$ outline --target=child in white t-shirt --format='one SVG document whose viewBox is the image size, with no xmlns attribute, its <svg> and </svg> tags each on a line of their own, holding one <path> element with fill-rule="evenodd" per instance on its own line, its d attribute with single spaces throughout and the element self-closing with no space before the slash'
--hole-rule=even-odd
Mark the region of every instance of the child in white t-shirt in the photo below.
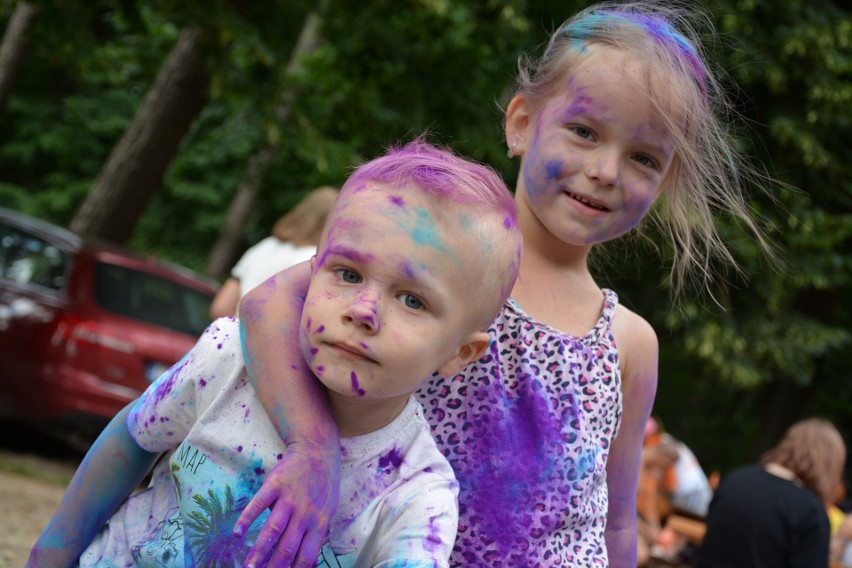
<svg viewBox="0 0 852 568">
<path fill-rule="evenodd" d="M 457 533 L 457 485 L 452 469 L 435 444 L 413 391 L 436 370 L 449 378 L 483 354 L 490 343 L 485 328 L 496 316 L 512 287 L 518 268 L 521 243 L 512 196 L 494 171 L 417 140 L 359 167 L 343 186 L 312 264 L 312 276 L 300 326 L 300 344 L 307 363 L 322 381 L 341 435 L 341 500 L 319 559 L 319 566 L 446 566 Z M 241 566 L 265 522 L 265 514 L 239 537 L 232 530 L 239 516 L 286 448 L 257 399 L 244 367 L 237 320 L 225 318 L 214 321 L 191 351 L 110 423 L 82 462 L 55 515 L 31 552 L 29 566 L 95 566 Z M 147 489 L 127 497 L 163 453 Z M 310 508 L 312 495 L 304 495 L 304 505 Z"/>
</svg>

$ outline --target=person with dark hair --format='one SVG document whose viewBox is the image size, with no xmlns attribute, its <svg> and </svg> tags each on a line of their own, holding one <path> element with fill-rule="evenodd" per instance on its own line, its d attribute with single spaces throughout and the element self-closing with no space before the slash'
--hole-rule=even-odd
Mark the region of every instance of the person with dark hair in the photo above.
<svg viewBox="0 0 852 568">
<path fill-rule="evenodd" d="M 824 503 L 832 496 L 841 479 L 846 456 L 845 444 L 838 430 L 829 421 L 817 418 L 808 418 L 792 425 L 778 444 L 760 457 L 759 463 L 740 467 L 723 476 L 711 502 L 707 517 L 707 531 L 696 558 L 696 568 L 782 568 L 804 567 L 823 568 L 829 565 L 830 526 Z"/>
</svg>

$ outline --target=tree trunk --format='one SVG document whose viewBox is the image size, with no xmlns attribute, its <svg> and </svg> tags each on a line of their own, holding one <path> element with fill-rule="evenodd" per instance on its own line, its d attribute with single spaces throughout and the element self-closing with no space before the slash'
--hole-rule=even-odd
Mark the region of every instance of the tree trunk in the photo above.
<svg viewBox="0 0 852 568">
<path fill-rule="evenodd" d="M 14 10 L 0 44 L 0 116 L 5 109 L 6 104 L 29 44 L 27 33 L 32 20 L 38 12 L 37 8 L 25 1 L 19 1 Z"/>
<path fill-rule="evenodd" d="M 151 198 L 160 187 L 165 172 L 175 154 L 179 144 L 194 119 L 207 102 L 210 78 L 204 59 L 203 31 L 185 27 L 132 122 L 111 152 L 86 198 L 76 213 L 70 225 L 71 230 L 83 235 L 91 235 L 119 243 L 126 241 L 132 233 L 135 225 Z"/>
<path fill-rule="evenodd" d="M 279 146 L 277 141 L 271 141 L 263 144 L 257 152 L 250 158 L 244 182 L 238 189 L 229 207 L 226 217 L 225 227 L 210 252 L 207 265 L 207 273 L 212 277 L 218 279 L 224 278 L 237 259 L 240 248 L 241 238 L 256 201 L 264 174 L 277 155 Z M 304 54 L 316 48 L 320 40 L 318 33 L 320 18 L 314 13 L 310 13 L 306 18 L 301 31 L 286 68 L 287 74 L 298 70 L 300 57 Z M 288 122 L 292 103 L 296 96 L 296 89 L 291 87 L 284 90 L 275 109 L 276 120 L 282 125 Z"/>
</svg>

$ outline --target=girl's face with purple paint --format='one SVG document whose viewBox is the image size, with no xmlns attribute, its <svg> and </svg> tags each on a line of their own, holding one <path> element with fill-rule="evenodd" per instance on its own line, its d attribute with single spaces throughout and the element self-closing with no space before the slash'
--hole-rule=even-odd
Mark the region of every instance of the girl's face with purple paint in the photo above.
<svg viewBox="0 0 852 568">
<path fill-rule="evenodd" d="M 641 61 L 619 49 L 593 46 L 592 53 L 567 75 L 558 89 L 536 109 L 522 96 L 514 98 L 507 112 L 507 141 L 522 158 L 521 171 L 517 189 L 519 218 L 539 221 L 524 228 L 538 227 L 564 243 L 581 246 L 603 242 L 623 235 L 639 223 L 659 195 L 673 162 L 674 144 L 654 106 L 635 85 L 645 85 L 649 78 Z"/>
<path fill-rule="evenodd" d="M 407 398 L 436 368 L 443 374 L 453 374 L 480 355 L 488 344 L 488 334 L 475 330 L 475 281 L 470 266 L 478 266 L 471 247 L 463 247 L 462 229 L 436 217 L 436 201 L 415 187 L 401 191 L 369 181 L 365 187 L 348 190 L 339 197 L 313 264 L 313 273 L 302 316 L 300 338 L 306 361 L 332 394 L 369 399 Z"/>
</svg>

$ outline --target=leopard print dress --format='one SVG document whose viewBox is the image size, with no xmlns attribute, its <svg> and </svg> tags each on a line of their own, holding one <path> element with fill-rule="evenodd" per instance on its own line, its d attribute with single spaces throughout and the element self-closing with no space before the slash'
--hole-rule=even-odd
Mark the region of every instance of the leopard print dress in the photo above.
<svg viewBox="0 0 852 568">
<path fill-rule="evenodd" d="M 608 505 L 605 468 L 611 443 L 618 430 L 622 412 L 621 382 L 617 350 L 610 326 L 619 298 L 610 290 L 606 290 L 601 316 L 592 330 L 583 337 L 570 336 L 533 319 L 510 300 L 488 330 L 492 340 L 486 355 L 452 378 L 435 375 L 417 391 L 436 441 L 453 466 L 460 483 L 460 514 L 458 536 L 452 558 L 452 566 L 509 566 L 517 568 L 563 566 L 608 566 L 604 535 Z"/>
</svg>

